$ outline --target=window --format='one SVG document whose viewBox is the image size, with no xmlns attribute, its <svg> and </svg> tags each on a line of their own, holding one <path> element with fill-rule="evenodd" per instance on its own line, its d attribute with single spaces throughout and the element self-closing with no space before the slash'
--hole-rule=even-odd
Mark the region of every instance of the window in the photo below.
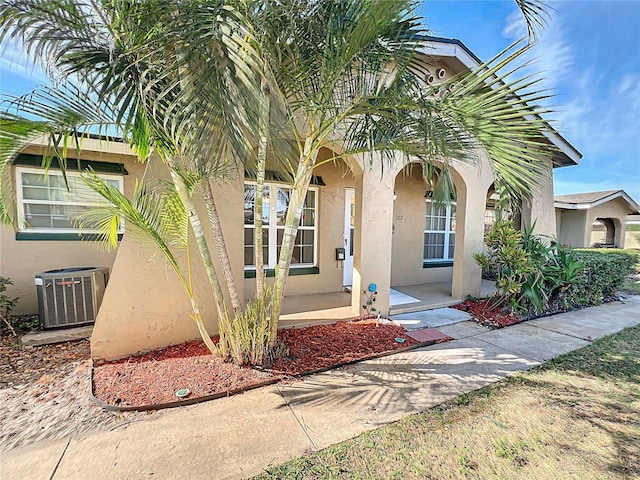
<svg viewBox="0 0 640 480">
<path fill-rule="evenodd" d="M 452 261 L 454 257 L 455 235 L 455 224 L 456 204 L 447 205 L 435 203 L 432 200 L 426 199 L 426 209 L 424 237 L 424 261 L 427 265 L 429 262 Z"/>
<path fill-rule="evenodd" d="M 44 169 L 16 167 L 17 183 L 17 201 L 19 228 L 20 232 L 67 233 L 75 233 L 80 231 L 75 224 L 76 218 L 93 207 L 104 204 L 105 200 L 83 183 L 80 172 L 66 171 L 67 182 L 66 184 L 61 171 L 50 170 L 46 173 Z M 100 175 L 101 178 L 123 191 L 123 175 Z"/>
<path fill-rule="evenodd" d="M 497 219 L 496 210 L 495 206 L 487 206 L 485 210 L 484 221 L 484 231 L 485 233 L 495 224 Z"/>
<path fill-rule="evenodd" d="M 263 224 L 263 245 L 264 267 L 272 269 L 277 265 L 283 239 L 287 210 L 291 193 L 291 189 L 287 186 L 275 184 L 265 184 L 262 216 Z M 300 224 L 296 237 L 291 264 L 292 268 L 313 266 L 317 265 L 317 201 L 318 189 L 311 187 L 307 193 L 303 208 Z M 244 189 L 244 261 L 245 269 L 254 269 L 254 210 L 256 188 L 255 184 L 246 183 Z"/>
</svg>

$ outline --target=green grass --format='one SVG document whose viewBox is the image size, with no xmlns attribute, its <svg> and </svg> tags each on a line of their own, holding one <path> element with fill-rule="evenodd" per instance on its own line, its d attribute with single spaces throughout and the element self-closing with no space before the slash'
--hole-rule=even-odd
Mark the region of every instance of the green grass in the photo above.
<svg viewBox="0 0 640 480">
<path fill-rule="evenodd" d="M 555 359 L 539 368 L 519 374 L 499 383 L 462 396 L 448 403 L 419 414 L 269 470 L 255 478 L 264 479 L 501 479 L 625 479 L 640 478 L 640 327 L 634 327 L 595 342 L 590 346 Z"/>
</svg>

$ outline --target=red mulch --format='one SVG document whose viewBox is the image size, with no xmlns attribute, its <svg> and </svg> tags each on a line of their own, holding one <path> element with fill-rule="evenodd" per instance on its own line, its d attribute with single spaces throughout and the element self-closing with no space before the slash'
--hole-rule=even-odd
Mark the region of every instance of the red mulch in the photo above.
<svg viewBox="0 0 640 480">
<path fill-rule="evenodd" d="M 342 322 L 332 325 L 324 325 L 278 331 L 278 336 L 289 349 L 289 357 L 277 360 L 272 366 L 273 371 L 258 370 L 225 362 L 211 355 L 202 341 L 192 341 L 153 352 L 95 366 L 93 375 L 95 396 L 110 405 L 123 406 L 139 406 L 166 403 L 176 401 L 175 391 L 185 388 L 190 390 L 189 398 L 209 396 L 218 393 L 242 389 L 287 375 L 297 375 L 311 372 L 349 362 L 399 350 L 420 343 L 407 336 L 404 328 L 393 325 L 381 325 L 376 327 L 375 323 L 354 323 Z M 406 339 L 403 343 L 395 342 L 396 336 Z"/>
<path fill-rule="evenodd" d="M 521 322 L 522 318 L 512 313 L 506 313 L 500 308 L 490 308 L 490 300 L 483 299 L 477 300 L 467 300 L 459 304 L 452 307 L 459 310 L 467 312 L 473 317 L 473 319 L 482 325 L 494 328 L 501 328 Z"/>
<path fill-rule="evenodd" d="M 274 372 L 295 375 L 310 372 L 396 350 L 420 343 L 407 336 L 404 328 L 393 325 L 381 325 L 377 328 L 374 323 L 353 323 L 341 322 L 333 325 L 321 325 L 300 329 L 280 330 L 277 335 L 289 349 L 289 357 L 277 360 L 272 366 Z M 405 339 L 404 343 L 395 342 L 396 337 Z"/>
</svg>

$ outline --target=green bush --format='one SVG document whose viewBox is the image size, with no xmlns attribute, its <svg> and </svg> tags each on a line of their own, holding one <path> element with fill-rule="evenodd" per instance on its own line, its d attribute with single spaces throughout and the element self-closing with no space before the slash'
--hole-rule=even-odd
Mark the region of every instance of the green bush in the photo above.
<svg viewBox="0 0 640 480">
<path fill-rule="evenodd" d="M 11 312 L 19 300 L 19 297 L 11 297 L 6 294 L 8 284 L 9 285 L 14 285 L 10 278 L 6 277 L 0 276 L 0 318 L 3 327 L 8 327 L 8 328 L 14 336 L 16 333 L 10 320 Z"/>
<path fill-rule="evenodd" d="M 582 249 L 574 251 L 575 257 L 585 263 L 584 270 L 578 275 L 574 283 L 558 297 L 556 304 L 557 309 L 568 309 L 599 304 L 612 297 L 622 285 L 626 276 L 633 272 L 638 258 L 638 252 L 615 249 Z"/>
</svg>

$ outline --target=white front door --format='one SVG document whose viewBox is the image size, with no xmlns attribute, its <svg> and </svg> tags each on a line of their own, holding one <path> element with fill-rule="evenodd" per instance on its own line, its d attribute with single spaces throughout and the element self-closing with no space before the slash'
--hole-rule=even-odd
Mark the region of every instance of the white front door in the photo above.
<svg viewBox="0 0 640 480">
<path fill-rule="evenodd" d="M 346 188 L 345 193 L 344 240 L 345 254 L 343 280 L 343 286 L 352 286 L 353 272 L 354 235 L 355 221 L 355 190 L 351 188 Z"/>
</svg>

